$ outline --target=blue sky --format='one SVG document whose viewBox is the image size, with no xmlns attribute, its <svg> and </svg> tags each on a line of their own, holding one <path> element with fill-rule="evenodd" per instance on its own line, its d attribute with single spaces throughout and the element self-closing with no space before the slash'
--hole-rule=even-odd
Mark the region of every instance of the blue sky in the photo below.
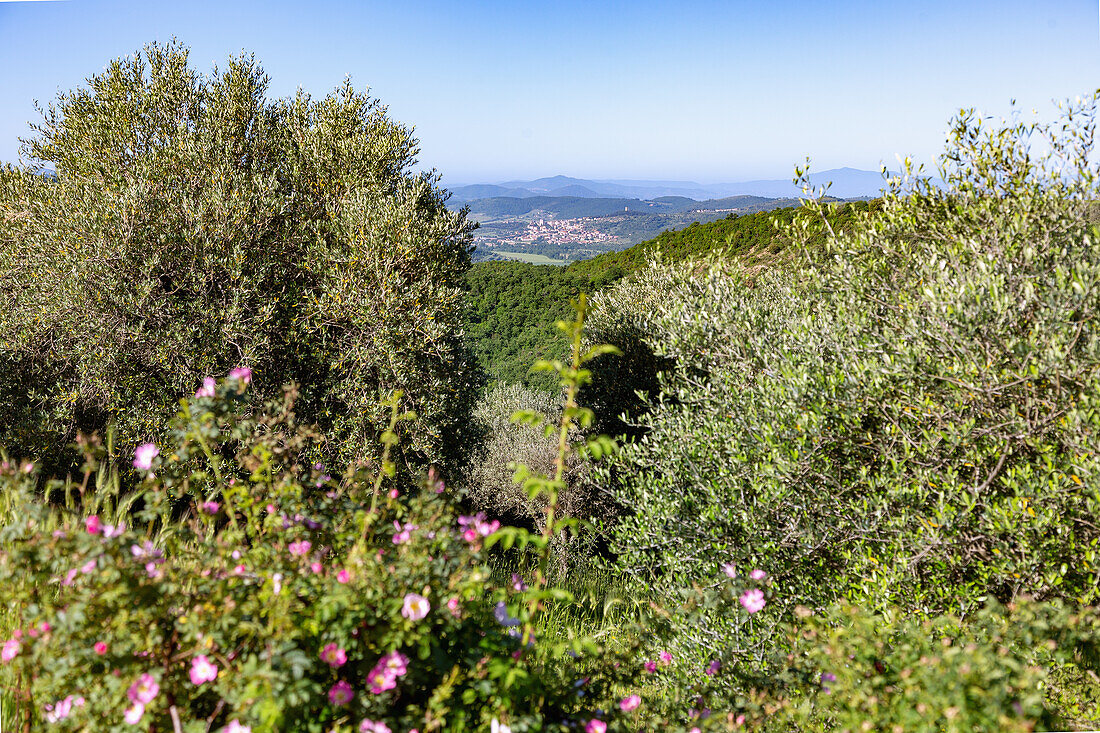
<svg viewBox="0 0 1100 733">
<path fill-rule="evenodd" d="M 203 70 L 243 50 L 254 51 L 272 78 L 272 93 L 285 96 L 299 86 L 321 96 L 349 76 L 388 105 L 392 116 L 416 128 L 423 167 L 436 167 L 451 185 L 560 174 L 592 178 L 648 178 L 712 182 L 789 176 L 795 163 L 810 155 L 815 170 L 846 166 L 873 170 L 902 153 L 929 162 L 942 148 L 947 121 L 960 106 L 973 106 L 999 117 L 1014 98 L 1025 111 L 1051 116 L 1051 100 L 1089 93 L 1100 85 L 1100 24 L 1095 0 L 1055 2 L 978 1 L 752 2 L 706 0 L 607 2 L 584 0 L 486 2 L 310 0 L 139 2 L 112 0 L 0 2 L 0 160 L 15 161 L 28 121 L 36 119 L 32 100 L 47 101 L 103 68 L 108 59 L 135 51 L 148 41 L 178 37 L 192 49 L 192 64 Z"/>
</svg>

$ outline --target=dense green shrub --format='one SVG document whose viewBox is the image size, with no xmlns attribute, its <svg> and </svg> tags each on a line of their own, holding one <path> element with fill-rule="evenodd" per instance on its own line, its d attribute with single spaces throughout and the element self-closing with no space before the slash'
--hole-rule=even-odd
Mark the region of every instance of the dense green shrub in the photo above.
<svg viewBox="0 0 1100 733">
<path fill-rule="evenodd" d="M 1094 329 L 1100 307 L 1100 234 L 1090 226 L 1088 209 L 1099 191 L 1091 152 L 1095 99 L 1072 106 L 1057 124 L 992 126 L 968 112 L 956 119 L 943 165 L 944 187 L 918 177 L 895 182 L 879 214 L 866 214 L 848 233 L 825 231 L 825 249 L 808 247 L 800 268 L 755 271 L 733 265 L 655 271 L 596 300 L 594 339 L 626 326 L 659 356 L 674 360 L 650 413 L 640 418 L 646 436 L 628 446 L 602 480 L 632 514 L 613 529 L 614 545 L 625 570 L 647 583 L 673 587 L 713 576 L 719 562 L 769 568 L 785 600 L 766 611 L 781 615 L 797 602 L 819 609 L 843 597 L 862 605 L 965 614 L 989 598 L 1007 603 L 1022 595 L 1086 604 L 1100 598 L 1100 530 L 1095 521 L 1099 507 L 1100 341 Z M 790 234 L 808 241 L 815 233 L 794 227 Z"/>
<path fill-rule="evenodd" d="M 812 691 L 811 699 L 791 697 L 782 717 L 790 717 L 799 729 L 826 725 L 839 730 L 857 730 L 870 720 L 878 731 L 1009 731 L 1064 730 L 1069 722 L 1063 712 L 1059 675 L 1084 668 L 1093 672 L 1070 692 L 1085 708 L 1074 711 L 1077 721 L 1095 724 L 1099 714 L 1100 684 L 1094 670 L 1100 669 L 1100 623 L 1095 608 L 1072 610 L 1059 603 L 1039 604 L 1022 600 L 1005 608 L 993 603 L 962 620 L 948 615 L 925 620 L 898 608 L 874 615 L 863 608 L 841 605 L 820 616 L 809 616 L 792 627 L 791 647 L 806 666 L 799 671 L 814 684 L 803 685 L 801 692 Z"/>
<path fill-rule="evenodd" d="M 349 457 L 370 449 L 386 421 L 383 397 L 398 388 L 422 420 L 406 425 L 406 449 L 423 461 L 440 460 L 455 447 L 470 406 L 474 371 L 461 343 L 461 277 L 469 262 L 469 225 L 463 212 L 448 212 L 435 177 L 411 172 L 418 147 L 409 129 L 388 118 L 385 106 L 347 84 L 321 100 L 300 92 L 289 99 L 267 99 L 268 79 L 253 58 L 242 56 L 205 75 L 189 67 L 187 50 L 173 41 L 112 62 L 80 88 L 58 95 L 22 148 L 28 166 L 0 169 L 0 444 L 52 456 L 79 431 L 113 426 L 125 446 L 162 436 L 174 405 L 209 378 L 242 364 L 252 368 L 259 395 L 273 397 L 288 380 L 301 383 L 299 410 L 324 429 L 332 448 Z"/>
</svg>

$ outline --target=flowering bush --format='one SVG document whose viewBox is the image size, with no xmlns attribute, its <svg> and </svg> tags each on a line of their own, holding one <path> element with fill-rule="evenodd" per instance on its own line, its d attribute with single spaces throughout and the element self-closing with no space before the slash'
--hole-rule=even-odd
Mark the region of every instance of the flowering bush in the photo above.
<svg viewBox="0 0 1100 733">
<path fill-rule="evenodd" d="M 15 517 L 0 532 L 0 604 L 15 611 L 18 627 L 0 646 L 0 671 L 35 716 L 62 729 L 222 730 L 436 730 L 549 729 L 587 720 L 619 673 L 592 677 L 579 697 L 573 675 L 597 665 L 582 642 L 569 646 L 575 657 L 541 647 L 512 617 L 529 601 L 524 593 L 490 587 L 484 547 L 499 526 L 483 518 L 455 516 L 442 483 L 432 475 L 414 496 L 398 492 L 385 478 L 393 471 L 388 452 L 375 472 L 358 463 L 341 473 L 302 460 L 318 436 L 295 423 L 292 388 L 266 411 L 245 419 L 236 414 L 248 385 L 241 378 L 226 380 L 183 405 L 169 442 L 141 447 L 131 461 L 143 476 L 132 515 L 121 523 L 41 501 L 36 471 L 5 463 L 0 485 Z M 98 493 L 51 481 L 46 491 L 84 500 L 84 512 L 95 512 Z M 87 441 L 87 479 L 109 458 Z M 405 417 L 391 404 L 391 427 Z"/>
<path fill-rule="evenodd" d="M 746 644 L 763 607 L 783 594 L 762 569 L 740 574 L 727 566 L 710 587 L 682 590 L 663 621 L 651 618 L 633 630 L 651 640 L 643 667 L 644 696 L 627 695 L 618 702 L 620 711 L 634 711 L 635 729 L 654 729 L 672 721 L 684 730 L 713 731 L 746 730 L 789 731 L 793 730 L 978 731 L 1021 731 L 1094 728 L 1100 717 L 1100 618 L 1095 607 L 1072 608 L 1058 602 L 1038 603 L 1025 598 L 1005 608 L 992 601 L 964 619 L 948 615 L 922 617 L 894 607 L 880 614 L 851 604 L 838 604 L 817 612 L 798 605 L 789 622 L 768 622 L 780 642 L 770 645 L 761 653 Z M 738 630 L 725 638 L 713 633 L 715 627 Z M 683 644 L 683 635 L 695 633 L 693 644 Z M 704 656 L 697 653 L 700 647 L 711 647 Z"/>
<path fill-rule="evenodd" d="M 561 374 L 566 396 L 552 475 L 521 473 L 526 491 L 547 506 L 542 533 L 502 526 L 484 515 L 455 516 L 439 478 L 430 474 L 416 495 L 404 494 L 386 479 L 394 473 L 389 451 L 400 414 L 395 396 L 380 466 L 372 472 L 361 462 L 338 474 L 305 459 L 319 435 L 295 423 L 293 389 L 258 415 L 239 417 L 250 375 L 240 370 L 184 402 L 170 442 L 141 444 L 126 461 L 144 477 L 126 515 L 107 470 L 112 454 L 87 439 L 84 483 L 46 482 L 43 488 L 61 504 L 43 502 L 33 464 L 0 463 L 0 491 L 6 512 L 0 538 L 0 604 L 15 614 L 17 627 L 0 642 L 0 679 L 30 713 L 24 721 L 63 730 L 160 730 L 244 732 L 278 730 L 388 732 L 448 730 L 621 732 L 654 729 L 677 731 L 785 730 L 876 723 L 904 730 L 1030 729 L 1056 719 L 1059 702 L 1087 700 L 1097 687 L 1089 676 L 1100 661 L 1100 634 L 1093 609 L 1074 615 L 1055 605 L 986 610 L 965 623 L 948 617 L 926 622 L 901 613 L 883 618 L 852 607 L 814 617 L 801 608 L 793 625 L 777 623 L 772 607 L 789 605 L 785 585 L 764 569 L 723 559 L 707 586 L 679 590 L 676 601 L 620 629 L 622 641 L 610 649 L 560 630 L 554 642 L 536 637 L 546 607 L 574 602 L 570 595 L 545 583 L 553 537 L 578 523 L 556 512 L 574 425 L 584 426 L 593 416 L 575 403 L 578 390 L 590 376 L 580 355 L 580 320 L 564 325 L 574 339 L 573 363 L 545 365 Z M 486 548 L 496 543 L 533 548 L 538 561 L 533 577 L 493 587 L 484 561 Z M 787 640 L 762 652 L 729 640 L 753 640 L 761 625 Z M 609 443 L 596 438 L 579 448 L 591 456 L 610 452 Z M 1095 704 L 1081 711 L 1095 719 Z M 684 628 L 696 636 L 684 645 Z"/>
</svg>

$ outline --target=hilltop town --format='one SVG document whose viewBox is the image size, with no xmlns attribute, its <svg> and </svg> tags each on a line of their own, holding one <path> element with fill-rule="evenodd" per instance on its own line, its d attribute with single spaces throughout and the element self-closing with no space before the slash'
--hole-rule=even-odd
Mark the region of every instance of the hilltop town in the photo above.
<svg viewBox="0 0 1100 733">
<path fill-rule="evenodd" d="M 610 242 L 615 238 L 593 227 L 595 219 L 591 217 L 570 219 L 541 219 L 526 223 L 525 227 L 511 236 L 475 236 L 475 244 L 500 249 L 513 248 L 528 249 L 531 245 L 546 244 L 561 247 L 569 247 Z"/>
</svg>

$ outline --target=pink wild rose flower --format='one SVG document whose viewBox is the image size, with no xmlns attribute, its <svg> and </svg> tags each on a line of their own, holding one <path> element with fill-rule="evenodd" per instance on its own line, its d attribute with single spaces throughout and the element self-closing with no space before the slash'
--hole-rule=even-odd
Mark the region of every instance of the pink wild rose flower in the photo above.
<svg viewBox="0 0 1100 733">
<path fill-rule="evenodd" d="M 586 733 L 606 733 L 607 726 L 605 722 L 597 719 L 590 719 L 586 725 L 585 729 Z"/>
<path fill-rule="evenodd" d="M 746 591 L 740 596 L 739 601 L 744 608 L 751 614 L 755 613 L 763 609 L 766 604 L 763 592 L 759 589 L 751 589 Z"/>
<path fill-rule="evenodd" d="M 396 651 L 392 651 L 382 656 L 367 676 L 367 680 L 372 694 L 380 694 L 396 687 L 396 680 L 407 673 L 407 666 L 410 660 L 406 655 Z"/>
<path fill-rule="evenodd" d="M 159 684 L 151 674 L 143 673 L 131 686 L 128 690 L 128 698 L 133 702 L 144 706 L 153 701 L 159 692 Z"/>
<path fill-rule="evenodd" d="M 410 593 L 405 596 L 401 613 L 406 618 L 415 621 L 422 619 L 426 616 L 431 607 L 428 599 L 418 594 Z"/>
<path fill-rule="evenodd" d="M 392 733 L 391 729 L 383 722 L 364 719 L 360 724 L 358 728 L 360 733 Z"/>
<path fill-rule="evenodd" d="M 239 367 L 230 371 L 228 377 L 239 381 L 244 384 L 249 384 L 252 380 L 252 370 L 248 367 Z"/>
<path fill-rule="evenodd" d="M 328 694 L 330 702 L 335 706 L 341 707 L 350 703 L 354 696 L 351 686 L 346 681 L 340 680 L 330 689 Z"/>
<path fill-rule="evenodd" d="M 218 667 L 214 664 L 204 655 L 197 655 L 192 661 L 190 672 L 190 678 L 192 683 L 196 685 L 214 681 L 218 675 Z"/>
<path fill-rule="evenodd" d="M 135 457 L 133 461 L 133 466 L 140 470 L 148 470 L 151 468 L 152 460 L 159 454 L 159 450 L 155 444 L 151 443 L 146 443 L 135 449 Z"/>
<path fill-rule="evenodd" d="M 211 377 L 205 377 L 201 388 L 196 391 L 195 398 L 211 397 L 215 396 L 216 386 L 216 380 Z"/>
<path fill-rule="evenodd" d="M 370 686 L 370 692 L 377 695 L 392 689 L 396 687 L 396 676 L 391 673 L 382 666 L 376 666 L 367 676 L 367 681 Z"/>
<path fill-rule="evenodd" d="M 85 704 L 84 698 L 80 696 L 76 697 L 69 695 L 53 704 L 44 706 L 46 711 L 45 718 L 47 722 L 54 723 L 68 718 L 74 707 L 79 707 Z"/>
<path fill-rule="evenodd" d="M 7 663 L 16 657 L 21 652 L 21 643 L 15 639 L 6 640 L 0 650 L 0 662 Z"/>
<path fill-rule="evenodd" d="M 638 708 L 641 702 L 641 698 L 636 694 L 632 694 L 621 700 L 619 707 L 624 712 L 629 712 Z"/>
<path fill-rule="evenodd" d="M 383 666 L 392 674 L 396 676 L 404 676 L 407 672 L 407 666 L 410 660 L 406 655 L 396 651 L 391 651 L 382 657 L 379 662 L 379 665 Z"/>
<path fill-rule="evenodd" d="M 320 653 L 320 659 L 333 668 L 338 668 L 347 662 L 347 658 L 346 651 L 342 648 L 338 647 L 335 643 L 329 643 L 323 647 Z"/>
<path fill-rule="evenodd" d="M 144 705 L 140 703 L 135 703 L 124 712 L 124 721 L 131 725 L 137 725 L 140 721 L 144 714 Z"/>
</svg>

